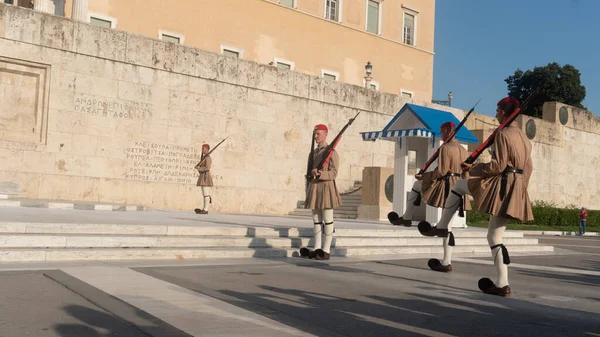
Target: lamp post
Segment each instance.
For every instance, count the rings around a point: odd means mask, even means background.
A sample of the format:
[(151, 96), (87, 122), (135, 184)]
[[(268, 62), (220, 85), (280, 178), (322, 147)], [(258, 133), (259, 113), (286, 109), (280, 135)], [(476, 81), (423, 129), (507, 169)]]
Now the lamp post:
[(365, 81), (365, 88), (369, 88), (370, 87), (370, 83), (372, 79), (371, 75), (372, 71), (372, 67), (373, 68), (370, 61), (369, 60), (365, 66), (366, 76), (364, 77)]
[(452, 92), (449, 92), (448, 95), (448, 101), (449, 107), (451, 107), (451, 103), (453, 95)]

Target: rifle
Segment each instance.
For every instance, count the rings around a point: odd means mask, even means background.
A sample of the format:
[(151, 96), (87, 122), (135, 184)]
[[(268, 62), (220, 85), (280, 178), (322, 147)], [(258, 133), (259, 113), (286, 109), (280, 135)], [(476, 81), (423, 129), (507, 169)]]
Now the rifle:
[[(522, 111), (520, 107), (517, 107), (514, 112), (510, 114), (508, 118), (496, 128), (490, 136), (475, 150), (471, 154), (464, 162), (468, 164), (473, 164), (475, 161), (481, 154), (486, 149), (494, 143), (495, 137), (498, 131), (503, 129), (511, 124), (517, 117), (520, 113)], [(537, 94), (537, 89), (524, 101), (523, 106), (524, 110), (530, 102)]]
[[(469, 116), (474, 110), (480, 101), (482, 99), (479, 99), (475, 105), (468, 112), (463, 119), (455, 129), (448, 135), (446, 139), (444, 139), (444, 143), (446, 143), (452, 140), (459, 130), (465, 123), (467, 120)], [(424, 173), (433, 162), (434, 161), (438, 158), (441, 147), (439, 147), (436, 151), (430, 158), (423, 166), (418, 173), (419, 175)]]
[(314, 136), (315, 134), (314, 129), (311, 134), (312, 138), (310, 156), (309, 154), (309, 159), (308, 163), (307, 172), (305, 176), (306, 180), (305, 187), (306, 192), (308, 192), (308, 188), (309, 182), (312, 179), (311, 176), (312, 167), (314, 162), (314, 156), (313, 154), (315, 142), (315, 138)]
[(203, 155), (203, 157), (199, 163), (195, 166), (195, 168), (199, 167), (207, 158), (211, 153), (219, 147), (228, 137), (227, 137), (220, 142), (212, 149), (205, 155)]
[[(325, 151), (328, 151), (326, 156), (324, 156), (320, 163), (316, 167), (317, 170), (322, 170), (328, 163), (337, 145), (341, 139), (341, 137), (346, 130), (354, 121), (360, 113), (360, 111), (353, 117), (349, 121), (342, 129), (334, 139), (332, 143), (328, 147)], [(312, 176), (312, 173), (308, 173), (307, 180), (314, 180), (318, 177)]]

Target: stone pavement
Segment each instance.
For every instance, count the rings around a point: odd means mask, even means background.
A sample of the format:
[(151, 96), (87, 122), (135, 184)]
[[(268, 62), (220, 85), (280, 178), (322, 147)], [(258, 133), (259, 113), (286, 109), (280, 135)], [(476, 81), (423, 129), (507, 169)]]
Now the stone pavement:
[(0, 336), (93, 336), (138, 336), (135, 331), (158, 337), (221, 336), (441, 336), (600, 336), (600, 297), (597, 290), (600, 283), (600, 238), (553, 237), (539, 239), (570, 250), (559, 249), (553, 255), (537, 256), (511, 255), (510, 277), (513, 294), (509, 299), (482, 294), (477, 288), (477, 280), (482, 276), (494, 277), (489, 255), (453, 259), (454, 272), (446, 274), (430, 271), (426, 266), (427, 258), (375, 257), (358, 259), (343, 258), (326, 261), (311, 261), (300, 259), (215, 259), (170, 262), (156, 261), (75, 262), (67, 264), (33, 264), (11, 265), (12, 271), (0, 271)]
[[(297, 216), (284, 216), (214, 213), (203, 215), (195, 214), (192, 210), (188, 212), (182, 211), (161, 211), (131, 212), (111, 212), (93, 211), (48, 209), (0, 207), (0, 222), (31, 222), (54, 223), (83, 223), (106, 224), (157, 225), (205, 226), (209, 227), (224, 226), (284, 227), (300, 227), (313, 228), (312, 218)], [(338, 228), (391, 228), (390, 222), (376, 221), (367, 221), (348, 219), (334, 221)]]
[[(137, 336), (140, 331), (147, 336), (175, 337), (206, 336), (525, 336), (536, 334), (547, 336), (600, 336), (600, 297), (596, 289), (600, 283), (600, 237), (546, 237), (540, 236), (540, 244), (556, 246), (555, 251), (536, 255), (511, 253), (510, 277), (513, 296), (507, 299), (482, 294), (477, 288), (477, 279), (495, 275), (489, 254), (455, 254), (452, 273), (444, 274), (427, 269), (427, 259), (434, 256), (383, 255), (334, 258), (329, 261), (312, 261), (294, 258), (214, 259), (170, 261), (83, 261), (64, 263), (0, 263), (0, 277), (3, 281), (0, 294), (0, 336), (93, 336)], [(203, 227), (310, 228), (313, 224), (305, 218), (230, 214), (197, 215), (191, 212), (120, 212), (3, 208), (0, 214), (0, 222), (95, 224), (114, 224)], [(343, 230), (390, 229), (390, 225), (384, 222), (345, 220), (335, 222)], [(485, 229), (469, 228), (464, 231), (485, 233)], [(441, 256), (441, 248), (431, 253), (437, 257)]]

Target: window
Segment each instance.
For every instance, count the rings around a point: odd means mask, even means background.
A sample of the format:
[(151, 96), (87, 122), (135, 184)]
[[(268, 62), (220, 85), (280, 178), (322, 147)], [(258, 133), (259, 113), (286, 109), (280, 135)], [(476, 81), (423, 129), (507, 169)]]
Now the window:
[(413, 97), (413, 93), (409, 91), (401, 90), (401, 97), (404, 99), (412, 99)]
[(274, 63), (278, 69), (289, 70), (294, 70), (294, 62), (287, 60), (279, 58), (275, 58), (274, 61)]
[(236, 47), (226, 45), (222, 45), (220, 46), (221, 52), (222, 54), (229, 57), (239, 58), (243, 58), (243, 56), (244, 50)]
[(180, 34), (176, 33), (159, 30), (159, 39), (164, 41), (173, 43), (178, 44), (183, 44), (184, 40), (184, 36)]
[(295, 8), (295, 3), (294, 5), (295, 0), (279, 0), (279, 4), (283, 5), (288, 7)]
[(372, 0), (368, 0), (367, 5), (367, 32), (375, 34), (380, 34), (380, 17), (381, 11), (380, 7), (381, 5), (379, 1)]
[(327, 79), (328, 80), (335, 80), (333, 81), (337, 80), (336, 76), (334, 75), (325, 73), (324, 75), (323, 73), (323, 78)]
[(325, 79), (330, 80), (334, 80), (334, 81), (338, 80), (339, 76), (339, 74), (338, 72), (322, 69), (322, 77)]
[(291, 65), (285, 63), (279, 62), (277, 62), (277, 67), (278, 69), (287, 70), (291, 70)]
[(417, 174), (418, 173), (417, 160), (417, 152), (413, 150), (408, 150), (408, 165), (407, 169), (408, 171), (408, 175), (412, 176)]
[(235, 51), (227, 50), (229, 49), (224, 49), (223, 51), (223, 55), (230, 57), (239, 58), (239, 53)]
[(111, 28), (115, 29), (116, 27), (117, 20), (116, 18), (90, 12), (88, 12), (88, 20), (90, 24), (105, 28)]
[(404, 15), (403, 39), (403, 43), (413, 46), (415, 45), (415, 15), (411, 13), (405, 12)]
[(105, 20), (93, 17), (91, 17), (90, 20), (90, 24), (98, 26), (105, 28), (111, 28), (112, 24), (110, 21)]
[(332, 21), (341, 22), (341, 4), (342, 0), (326, 0), (325, 11), (325, 18)]
[(165, 34), (164, 34), (161, 36), (161, 40), (169, 42), (178, 44), (180, 43), (180, 39), (177, 37), (172, 36)]

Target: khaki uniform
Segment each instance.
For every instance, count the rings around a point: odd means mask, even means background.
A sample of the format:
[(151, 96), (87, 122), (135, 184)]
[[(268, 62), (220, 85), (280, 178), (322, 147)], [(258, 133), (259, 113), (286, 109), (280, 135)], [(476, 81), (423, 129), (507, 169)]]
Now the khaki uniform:
[[(468, 188), (475, 200), (478, 209), (494, 216), (525, 221), (530, 221), (534, 219), (527, 189), (533, 168), (531, 156), (532, 147), (530, 142), (522, 131), (516, 127), (511, 125), (496, 133), (493, 148), (493, 156), (491, 162), (478, 164), (471, 167), (470, 174), (475, 177), (468, 180)], [(523, 173), (503, 173), (507, 169), (521, 169)], [(505, 179), (504, 196), (501, 197), (502, 183)]]
[[(213, 183), (210, 171), (212, 163), (212, 160), (209, 155), (208, 157), (202, 164), (194, 166), (198, 171), (200, 173), (199, 177), (197, 181), (197, 186), (206, 186), (210, 187), (213, 186)], [(202, 156), (201, 160), (204, 158)]]
[[(339, 158), (338, 153), (334, 150), (332, 155), (327, 165), (323, 167), (322, 172), (319, 178), (309, 183), (305, 204), (305, 209), (328, 209), (337, 208), (342, 205), (341, 199), (335, 182), (338, 173), (339, 163)], [(308, 163), (310, 164), (310, 156), (313, 156), (313, 166), (307, 168), (311, 171), (316, 168), (323, 158), (326, 152), (327, 145), (321, 148), (317, 148), (310, 154)]]
[[(446, 200), (452, 188), (459, 179), (468, 177), (468, 173), (463, 173), (460, 164), (466, 160), (470, 154), (460, 145), (459, 141), (454, 138), (452, 140), (441, 145), (439, 155), (437, 160), (438, 165), (434, 170), (423, 173), (422, 186), (422, 200), (432, 207), (443, 208)], [(468, 198), (465, 198), (464, 205), (464, 210), (470, 210), (471, 208)], [(446, 177), (447, 172), (455, 173), (461, 175)]]

